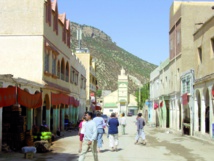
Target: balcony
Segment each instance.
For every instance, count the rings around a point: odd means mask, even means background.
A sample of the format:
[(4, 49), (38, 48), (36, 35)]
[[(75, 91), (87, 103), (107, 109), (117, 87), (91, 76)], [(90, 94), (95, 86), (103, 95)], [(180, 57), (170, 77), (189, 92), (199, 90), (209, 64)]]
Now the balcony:
[(90, 91), (92, 91), (96, 92), (96, 85), (92, 84), (90, 84)]
[(92, 67), (90, 67), (90, 72), (92, 75), (96, 77), (96, 73), (94, 68)]

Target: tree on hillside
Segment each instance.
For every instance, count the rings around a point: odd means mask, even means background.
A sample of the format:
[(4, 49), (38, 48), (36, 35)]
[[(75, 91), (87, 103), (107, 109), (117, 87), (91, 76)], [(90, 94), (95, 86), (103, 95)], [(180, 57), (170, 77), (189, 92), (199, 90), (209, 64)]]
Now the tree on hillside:
[[(150, 91), (150, 87), (149, 83), (147, 83), (143, 85), (144, 86), (139, 89), (141, 90), (138, 89), (135, 94), (136, 98), (136, 100), (138, 103), (138, 107), (141, 111), (146, 101), (149, 97)], [(140, 98), (139, 95), (139, 90), (140, 92)]]
[(96, 96), (99, 97), (101, 97), (102, 93), (102, 90), (97, 90), (96, 92)]

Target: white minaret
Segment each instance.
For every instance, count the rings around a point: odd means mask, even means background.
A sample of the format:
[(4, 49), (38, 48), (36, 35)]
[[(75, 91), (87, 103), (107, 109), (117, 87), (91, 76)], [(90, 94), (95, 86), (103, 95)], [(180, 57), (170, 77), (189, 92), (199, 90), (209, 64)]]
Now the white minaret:
[(122, 66), (121, 73), (118, 77), (118, 110), (120, 114), (124, 112), (126, 115), (128, 111), (127, 104), (128, 106), (128, 77), (125, 73), (125, 70), (123, 68)]

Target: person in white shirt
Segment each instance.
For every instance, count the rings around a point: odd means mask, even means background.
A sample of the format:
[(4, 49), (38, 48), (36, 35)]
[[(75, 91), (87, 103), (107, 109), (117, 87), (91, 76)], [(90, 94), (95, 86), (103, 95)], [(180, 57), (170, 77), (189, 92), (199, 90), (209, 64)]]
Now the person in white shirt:
[(125, 134), (126, 120), (125, 114), (123, 112), (122, 115), (120, 116), (122, 116), (120, 120), (120, 122), (122, 130), (122, 135), (126, 135)]

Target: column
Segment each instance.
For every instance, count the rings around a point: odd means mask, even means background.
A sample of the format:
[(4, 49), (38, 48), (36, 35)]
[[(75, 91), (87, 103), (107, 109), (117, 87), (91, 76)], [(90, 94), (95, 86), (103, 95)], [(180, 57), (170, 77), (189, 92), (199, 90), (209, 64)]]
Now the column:
[(210, 125), (209, 129), (210, 127), (210, 137), (212, 138), (214, 136), (213, 131), (212, 124), (214, 123), (213, 120), (214, 122), (213, 117), (213, 107), (212, 92), (212, 85), (209, 90), (210, 95), (209, 98), (209, 104), (210, 110), (209, 114), (210, 120), (209, 119)]
[(64, 127), (65, 113), (65, 107), (61, 109), (61, 123), (62, 121), (61, 126), (61, 131), (64, 131)]
[(198, 104), (197, 98), (195, 98), (194, 103), (194, 119), (193, 117), (194, 124), (194, 128), (193, 135), (195, 135), (196, 130), (198, 132), (199, 127), (198, 124), (199, 124), (198, 119), (198, 107), (199, 109)]
[(27, 130), (31, 130), (33, 125), (33, 109), (29, 108), (26, 108), (27, 114)]
[(61, 108), (59, 104), (59, 107), (57, 109), (57, 128), (61, 129), (60, 128), (60, 110)]
[(170, 126), (168, 127), (173, 128), (173, 104), (171, 100), (170, 103)]
[(3, 116), (2, 115), (3, 107), (0, 107), (0, 153), (2, 150), (2, 120), (3, 122), (2, 118)]
[(72, 106), (69, 106), (69, 122), (72, 122)]
[(55, 135), (58, 127), (57, 122), (57, 108), (54, 108), (53, 111), (53, 132)]
[(50, 127), (50, 109), (46, 109), (46, 124), (48, 127), (49, 129)]
[(205, 100), (203, 95), (202, 94), (201, 101), (201, 133), (204, 134), (205, 132)]

